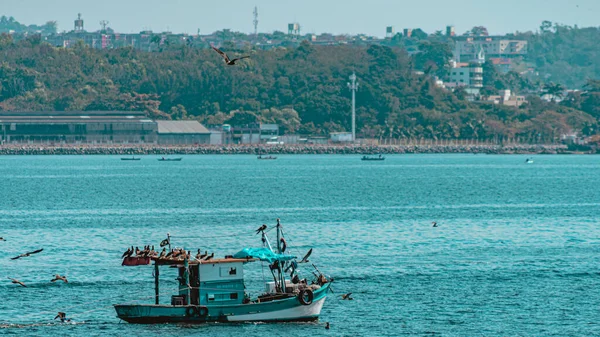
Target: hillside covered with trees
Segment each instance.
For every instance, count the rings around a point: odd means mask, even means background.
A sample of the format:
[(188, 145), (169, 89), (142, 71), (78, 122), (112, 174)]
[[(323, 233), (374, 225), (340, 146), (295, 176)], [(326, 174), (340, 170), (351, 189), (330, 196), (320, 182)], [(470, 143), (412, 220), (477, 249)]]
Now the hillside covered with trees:
[[(562, 134), (574, 131), (586, 134), (595, 133), (600, 112), (595, 102), (600, 99), (600, 92), (570, 97), (560, 105), (541, 101), (538, 97), (529, 97), (530, 103), (519, 108), (468, 102), (462, 89), (452, 92), (436, 87), (431, 75), (414, 72), (415, 64), (428, 65), (430, 60), (409, 56), (403, 48), (372, 45), (364, 47), (352, 46), (314, 46), (304, 41), (298, 48), (280, 48), (272, 50), (235, 50), (233, 46), (224, 46), (231, 55), (249, 54), (252, 58), (241, 61), (238, 66), (226, 66), (215, 51), (188, 47), (184, 45), (166, 47), (158, 52), (145, 52), (128, 48), (96, 50), (80, 44), (72, 48), (57, 48), (43, 42), (36, 36), (15, 43), (7, 34), (0, 37), (0, 110), (145, 110), (154, 118), (177, 119), (193, 118), (208, 124), (230, 123), (239, 125), (259, 121), (280, 123), (287, 133), (322, 134), (350, 129), (350, 92), (347, 86), (348, 77), (354, 70), (361, 85), (357, 94), (357, 127), (360, 135), (366, 137), (448, 139), (482, 139), (519, 138), (523, 141), (553, 141)], [(507, 80), (528, 85), (518, 74), (502, 75), (494, 72), (494, 77), (485, 79), (490, 87)], [(431, 72), (439, 70), (429, 66)]]

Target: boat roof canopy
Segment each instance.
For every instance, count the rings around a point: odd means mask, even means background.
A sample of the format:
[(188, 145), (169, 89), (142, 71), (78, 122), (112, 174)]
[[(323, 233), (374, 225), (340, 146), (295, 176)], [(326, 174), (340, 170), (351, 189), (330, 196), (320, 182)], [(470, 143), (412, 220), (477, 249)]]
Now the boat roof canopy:
[(241, 259), (255, 258), (260, 260), (265, 261), (272, 263), (276, 261), (287, 261), (295, 259), (296, 257), (291, 255), (281, 254), (274, 253), (274, 252), (267, 248), (263, 247), (264, 248), (245, 248), (238, 252), (233, 255), (234, 258)]

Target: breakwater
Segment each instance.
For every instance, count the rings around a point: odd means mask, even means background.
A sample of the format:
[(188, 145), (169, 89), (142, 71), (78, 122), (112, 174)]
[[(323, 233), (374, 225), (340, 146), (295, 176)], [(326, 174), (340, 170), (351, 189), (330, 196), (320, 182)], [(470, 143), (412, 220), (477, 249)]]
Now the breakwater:
[(163, 146), (151, 144), (143, 145), (62, 145), (58, 146), (36, 145), (6, 145), (0, 147), (0, 155), (165, 155), (188, 154), (304, 154), (405, 154), (428, 153), (470, 153), (493, 154), (546, 154), (569, 153), (565, 145), (467, 145), (382, 145), (378, 146), (368, 145), (336, 145), (275, 145), (271, 146), (263, 145), (205, 145), (183, 146)]

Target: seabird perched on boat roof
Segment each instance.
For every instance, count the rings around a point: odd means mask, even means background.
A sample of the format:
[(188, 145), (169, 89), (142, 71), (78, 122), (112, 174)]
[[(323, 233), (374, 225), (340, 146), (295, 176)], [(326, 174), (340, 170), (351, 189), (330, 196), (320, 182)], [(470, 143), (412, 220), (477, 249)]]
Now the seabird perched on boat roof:
[(129, 257), (133, 254), (134, 250), (133, 251), (133, 246), (130, 247), (132, 248), (128, 248), (122, 255), (122, 258)]
[(256, 230), (256, 234), (258, 234), (262, 231), (266, 230), (267, 229), (267, 225), (265, 224), (264, 224)]
[(13, 284), (18, 284), (22, 286), (23, 287), (27, 287), (24, 283), (18, 280), (13, 278), (7, 277)]
[(207, 261), (213, 258), (214, 256), (214, 252), (204, 258), (205, 261)]

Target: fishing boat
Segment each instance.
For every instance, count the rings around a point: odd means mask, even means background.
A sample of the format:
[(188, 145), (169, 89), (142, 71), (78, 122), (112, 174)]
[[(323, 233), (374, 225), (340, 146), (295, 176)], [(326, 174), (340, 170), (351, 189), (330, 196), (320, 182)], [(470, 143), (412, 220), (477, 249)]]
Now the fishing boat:
[(259, 155), (258, 154), (257, 159), (262, 160), (273, 160), (278, 159), (276, 158), (278, 157), (269, 155), (267, 156)]
[(531, 158), (527, 158), (525, 162), (525, 163), (529, 164), (533, 164), (534, 162), (535, 161)]
[[(326, 299), (332, 280), (320, 272), (313, 263), (309, 280), (299, 278), (304, 269), (298, 266), (307, 265), (312, 249), (301, 259), (286, 253), (287, 246), (282, 227), (278, 219), (276, 228), (277, 244), (273, 249), (266, 232), (267, 225), (261, 226), (256, 232), (262, 234), (262, 248), (245, 248), (234, 254), (219, 258), (204, 257), (194, 258), (184, 251), (179, 257), (151, 257), (154, 262), (155, 296), (155, 304), (118, 304), (114, 305), (118, 318), (130, 323), (195, 323), (218, 322), (268, 322), (313, 321), (317, 320)], [(246, 292), (246, 285), (244, 277), (244, 267), (253, 263), (269, 264), (263, 269), (268, 270), (269, 279), (265, 281), (264, 293), (253, 298)], [(160, 302), (160, 267), (177, 268), (177, 290), (172, 294), (170, 304)], [(171, 244), (169, 236), (167, 240), (170, 249)]]
[(386, 158), (381, 155), (377, 156), (378, 157), (372, 156), (366, 156), (366, 155), (361, 158), (362, 161), (382, 161)]
[(159, 161), (180, 161), (184, 158), (179, 157), (177, 158), (168, 158), (162, 157), (157, 160)]
[(137, 158), (134, 156), (130, 157), (122, 157), (121, 160), (126, 161), (138, 161), (142, 159), (138, 157)]

